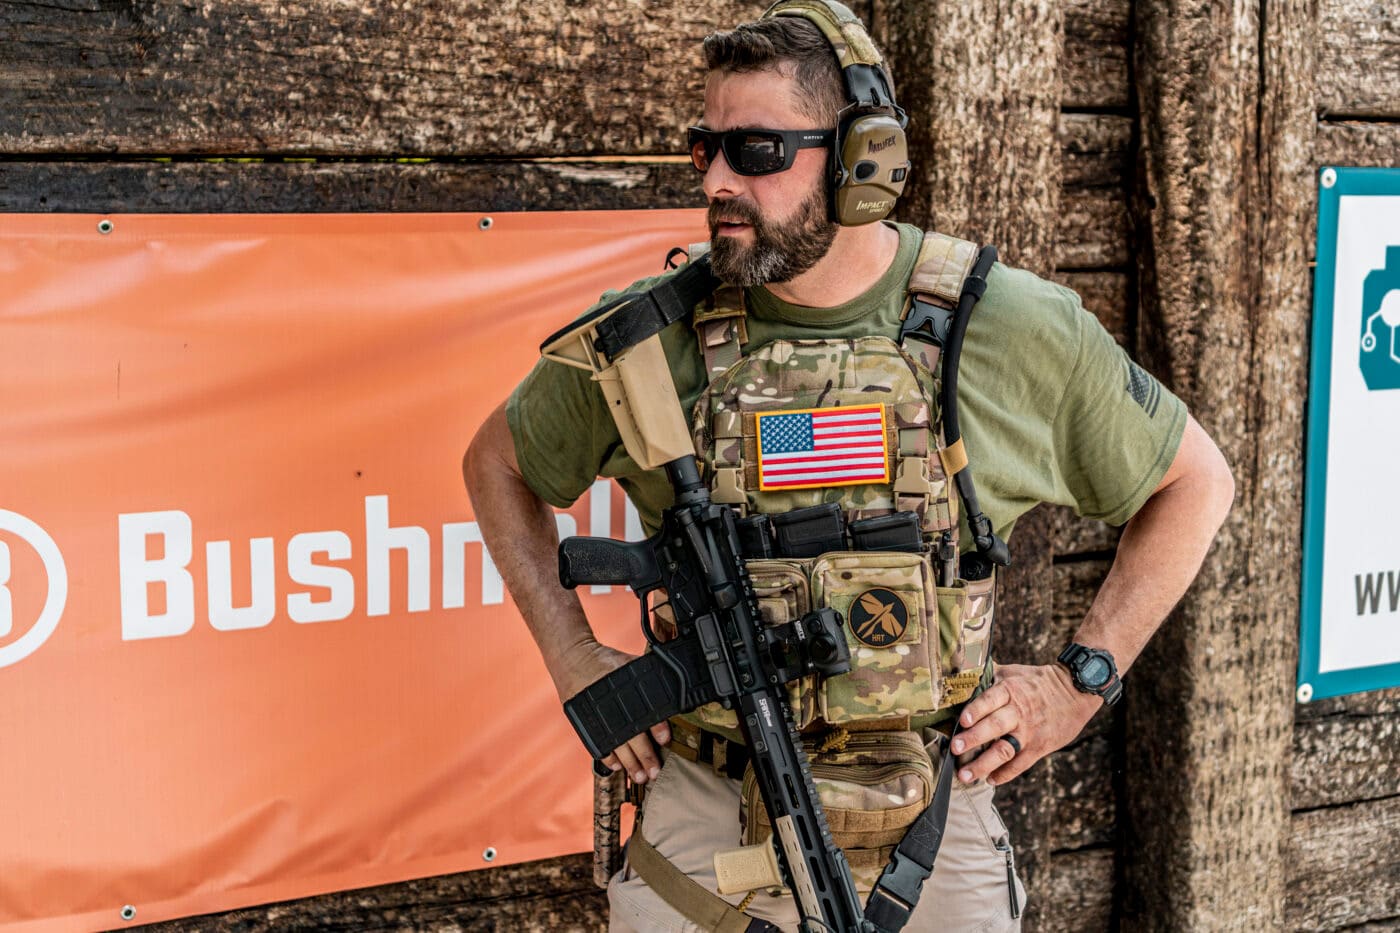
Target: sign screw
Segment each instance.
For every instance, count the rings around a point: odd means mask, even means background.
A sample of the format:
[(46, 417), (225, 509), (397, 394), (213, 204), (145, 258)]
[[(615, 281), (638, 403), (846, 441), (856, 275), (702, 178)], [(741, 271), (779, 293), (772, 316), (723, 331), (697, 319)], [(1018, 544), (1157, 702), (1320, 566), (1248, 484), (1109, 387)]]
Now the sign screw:
[(488, 216), (483, 216), (478, 222), (478, 226), (480, 230), (485, 231), (490, 230), (494, 222), (492, 217)]
[(490, 862), (494, 860), (497, 855), (497, 851), (495, 847), (487, 847), (483, 852), (482, 856), (485, 861)]
[(109, 219), (102, 219), (97, 226), (98, 232), (104, 235), (109, 234), (114, 230), (114, 223)]
[(1305, 683), (1297, 687), (1296, 695), (1297, 701), (1301, 703), (1309, 703), (1313, 697), (1313, 688), (1311, 684)]
[(132, 905), (126, 905), (122, 907), (120, 914), (121, 918), (125, 921), (129, 921), (135, 918), (136, 912), (136, 908)]
[(1337, 175), (1335, 169), (1331, 168), (1325, 168), (1321, 175), (1321, 183), (1324, 188), (1332, 188), (1335, 184), (1337, 180)]

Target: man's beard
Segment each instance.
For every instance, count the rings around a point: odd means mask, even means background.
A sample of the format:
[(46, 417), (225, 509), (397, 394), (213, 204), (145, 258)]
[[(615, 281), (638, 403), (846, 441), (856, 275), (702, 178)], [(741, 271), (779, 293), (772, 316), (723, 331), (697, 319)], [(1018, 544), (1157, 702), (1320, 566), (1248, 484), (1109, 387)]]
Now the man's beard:
[[(818, 187), (800, 204), (795, 216), (786, 222), (776, 223), (764, 219), (751, 201), (736, 199), (710, 202), (708, 220), (711, 237), (711, 261), (713, 273), (727, 284), (745, 286), (787, 282), (810, 269), (828, 253), (839, 226), (827, 220), (825, 196)], [(719, 237), (718, 230), (721, 220), (750, 224), (754, 242), (748, 246), (732, 236)]]

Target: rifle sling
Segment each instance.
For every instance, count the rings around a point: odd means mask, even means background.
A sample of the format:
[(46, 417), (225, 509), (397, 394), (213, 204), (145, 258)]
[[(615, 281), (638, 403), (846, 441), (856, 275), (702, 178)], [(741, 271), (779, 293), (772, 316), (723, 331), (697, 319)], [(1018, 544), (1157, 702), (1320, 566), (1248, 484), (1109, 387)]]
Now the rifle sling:
[(627, 844), (627, 862), (652, 889), (672, 907), (702, 928), (717, 933), (780, 933), (780, 928), (770, 923), (743, 913), (683, 873), (648, 842), (639, 826), (632, 834)]
[(689, 317), (698, 303), (710, 295), (721, 284), (711, 271), (709, 255), (705, 255), (686, 263), (676, 275), (644, 292), (630, 297), (630, 302), (598, 325), (595, 347), (611, 361), (625, 350), (660, 332), (673, 323)]

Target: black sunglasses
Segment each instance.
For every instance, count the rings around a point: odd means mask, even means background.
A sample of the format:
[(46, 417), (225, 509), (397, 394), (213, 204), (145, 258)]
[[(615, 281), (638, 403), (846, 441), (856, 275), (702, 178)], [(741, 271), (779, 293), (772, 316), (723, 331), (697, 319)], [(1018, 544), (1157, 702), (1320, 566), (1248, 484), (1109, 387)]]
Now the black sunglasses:
[(739, 175), (756, 176), (785, 171), (791, 167), (799, 149), (825, 147), (834, 140), (835, 130), (776, 130), (752, 128), (716, 131), (694, 126), (688, 129), (688, 143), (692, 164), (699, 173), (707, 171), (717, 151), (722, 150), (730, 167)]

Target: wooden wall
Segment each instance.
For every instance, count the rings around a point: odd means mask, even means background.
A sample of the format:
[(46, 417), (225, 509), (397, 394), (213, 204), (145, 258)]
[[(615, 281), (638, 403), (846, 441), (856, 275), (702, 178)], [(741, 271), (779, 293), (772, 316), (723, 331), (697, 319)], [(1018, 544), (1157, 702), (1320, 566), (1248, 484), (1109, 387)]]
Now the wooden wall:
[[(1400, 136), (1400, 0), (1240, 3), (1226, 16), (1204, 4), (1119, 0), (1019, 0), (1006, 4), (871, 0), (855, 6), (890, 53), (904, 102), (925, 129), (928, 163), (901, 208), (902, 219), (996, 239), (1006, 256), (1074, 286), (1107, 327), (1189, 401), (1210, 430), (1230, 436), (1232, 416), (1267, 441), (1224, 444), (1242, 482), (1241, 524), (1210, 559), (1215, 569), (1127, 683), (1127, 702), (1006, 791), (1004, 802), (1032, 894), (1028, 930), (1099, 930), (1146, 925), (1191, 929), (1215, 905), (1221, 930), (1249, 925), (1316, 930), (1399, 923), (1400, 690), (1293, 707), (1286, 691), (1295, 636), (1307, 318), (1315, 170), (1325, 164), (1396, 165)], [(759, 14), (766, 2), (552, 2), (369, 4), (259, 0), (173, 4), (142, 0), (69, 0), (0, 5), (0, 212), (486, 211), (676, 207), (703, 203), (697, 178), (680, 155), (679, 129), (699, 115), (699, 36)], [(1191, 821), (1193, 785), (1168, 782), (1156, 817), (1142, 761), (1173, 762), (1205, 706), (1168, 708), (1174, 666), (1198, 665), (1200, 618), (1213, 593), (1229, 593), (1233, 608), (1268, 584), (1278, 649), (1260, 655), (1266, 700), (1250, 699), (1259, 720), (1284, 724), (1258, 741), (1269, 761), (1252, 783), (1272, 796), (1282, 840), (1236, 856), (1261, 865), (1273, 903), (1236, 912), (1203, 876), (1220, 827)], [(1225, 195), (1172, 174), (1171, 52), (1246, 89), (1223, 103), (1202, 85), (1179, 92), (1211, 114), (1253, 107), (1241, 122), (1201, 120), (1204, 149), (1183, 149), (1196, 174), (1255, 172), (1236, 209), (1281, 218), (1277, 229), (1242, 219), (1238, 238), (1259, 256), (1282, 237), (1279, 283), (1255, 279), (1223, 298), (1241, 307), (1243, 340), (1269, 331), (1266, 297), (1278, 293), (1301, 332), (1230, 348), (1242, 384), (1266, 386), (1274, 417), (1239, 413), (1201, 390), (1188, 356), (1211, 331), (1209, 302), (1174, 311), (1182, 299), (1162, 265), (1177, 246), (1161, 212), (1180, 187), (1198, 212)], [(162, 924), (161, 929), (406, 928), (513, 930), (604, 929), (607, 906), (584, 854)], [(1052, 655), (1078, 624), (1110, 562), (1116, 532), (1045, 509), (1018, 530), (1022, 569), (1010, 581), (1002, 656)], [(1141, 870), (1140, 851), (1189, 862), (1159, 886)], [(1209, 278), (1209, 244), (1184, 264)], [(1229, 795), (1229, 774), (1213, 774), (1208, 793)], [(1253, 36), (1239, 55), (1210, 43)], [(1175, 33), (1195, 8), (1201, 31)], [(951, 98), (972, 107), (964, 116), (939, 102)], [(1238, 737), (1245, 756), (1256, 741), (1247, 730)], [(962, 133), (933, 132), (945, 120)]]

